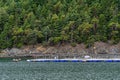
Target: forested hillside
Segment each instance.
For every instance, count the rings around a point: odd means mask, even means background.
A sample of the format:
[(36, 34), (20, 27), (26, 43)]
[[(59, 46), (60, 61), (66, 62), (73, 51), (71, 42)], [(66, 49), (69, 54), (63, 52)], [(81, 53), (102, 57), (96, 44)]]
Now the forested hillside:
[(94, 42), (99, 41), (108, 42), (106, 41), (111, 41), (111, 43), (118, 43), (120, 40), (120, 0), (0, 0), (0, 47), (1, 49), (15, 47), (20, 47), (24, 45), (34, 45), (40, 43), (44, 45), (52, 45), (56, 44), (69, 43), (73, 45), (77, 44), (78, 43), (84, 43), (89, 46), (91, 46)]

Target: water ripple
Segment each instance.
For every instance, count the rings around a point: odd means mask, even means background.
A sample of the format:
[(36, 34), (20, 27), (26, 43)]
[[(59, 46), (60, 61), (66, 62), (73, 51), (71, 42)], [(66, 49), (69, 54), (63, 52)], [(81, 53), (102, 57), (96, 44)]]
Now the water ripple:
[(24, 62), (0, 62), (0, 80), (119, 80), (120, 78), (120, 74), (119, 76), (120, 70), (120, 63), (106, 63), (102, 62), (98, 63), (83, 63), (75, 62), (77, 63), (72, 62), (60, 63), (49, 62), (44, 63), (26, 62), (22, 61)]

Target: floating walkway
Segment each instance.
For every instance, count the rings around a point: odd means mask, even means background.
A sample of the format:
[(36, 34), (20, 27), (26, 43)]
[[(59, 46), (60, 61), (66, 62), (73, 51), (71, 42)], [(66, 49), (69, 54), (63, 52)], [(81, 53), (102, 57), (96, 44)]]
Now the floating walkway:
[(31, 62), (120, 62), (120, 58), (118, 59), (119, 58), (107, 59), (97, 59), (94, 58), (90, 59), (29, 59), (26, 61)]

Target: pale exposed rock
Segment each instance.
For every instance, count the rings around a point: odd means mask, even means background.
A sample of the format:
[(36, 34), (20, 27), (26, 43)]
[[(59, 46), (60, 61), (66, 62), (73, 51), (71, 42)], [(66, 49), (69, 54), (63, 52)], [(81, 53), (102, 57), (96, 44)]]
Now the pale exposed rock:
[(74, 47), (73, 47), (69, 44), (62, 46), (64, 45), (58, 46), (52, 46), (52, 47), (50, 46), (44, 47), (40, 45), (35, 47), (36, 48), (30, 47), (25, 47), (20, 49), (16, 48), (9, 49), (5, 49), (1, 51), (0, 56), (15, 56), (13, 55), (17, 56), (20, 55), (24, 55), (28, 54), (29, 55), (35, 53), (33, 54), (38, 53), (39, 55), (42, 54), (63, 54), (61, 55), (65, 54), (63, 55), (69, 54), (67, 55), (71, 54), (75, 55), (74, 54), (80, 55), (78, 54), (82, 55), (81, 54), (85, 55), (88, 54), (94, 54), (92, 55), (99, 54), (120, 54), (120, 43), (116, 45), (111, 45), (107, 43), (101, 42), (96, 42), (93, 47), (87, 48), (86, 49), (84, 44), (78, 44)]

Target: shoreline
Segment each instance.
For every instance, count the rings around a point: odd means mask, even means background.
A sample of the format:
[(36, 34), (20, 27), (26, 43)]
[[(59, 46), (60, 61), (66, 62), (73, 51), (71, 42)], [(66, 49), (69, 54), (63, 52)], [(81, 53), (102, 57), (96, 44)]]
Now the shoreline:
[(23, 56), (25, 55), (19, 55), (5, 56), (1, 56), (0, 58), (43, 58), (48, 59), (46, 58), (50, 59), (54, 59), (55, 57), (59, 59), (64, 58), (84, 58), (85, 56), (89, 56), (91, 58), (120, 58), (120, 53), (118, 54), (74, 54), (76, 53), (70, 54), (65, 53), (57, 54), (43, 54), (39, 53), (41, 54), (37, 53), (32, 53), (34, 54), (30, 54)]
[[(109, 59), (107, 60), (116, 59), (120, 59), (120, 54), (83, 54), (75, 55), (77, 54), (68, 55), (52, 54), (53, 55), (49, 54), (42, 55), (44, 54), (40, 55), (36, 55), (32, 56), (33, 55), (25, 56), (8, 56), (0, 57), (0, 62), (10, 62), (8, 61), (13, 62), (24, 61), (32, 59), (47, 59), (45, 60), (50, 59), (58, 59), (58, 63), (60, 59), (83, 59), (82, 62), (85, 60), (87, 60), (87, 57), (86, 59), (85, 56), (89, 56), (88, 60), (89, 59), (98, 59), (98, 60), (97, 61), (95, 60), (91, 60), (94, 62), (103, 62), (105, 61), (103, 60), (102, 61), (100, 60), (99, 59)], [(52, 62), (48, 60), (48, 61), (45, 62)], [(118, 60), (119, 61), (120, 63), (120, 60)], [(79, 62), (81, 61), (76, 61)]]
[(88, 55), (93, 58), (120, 58), (120, 43), (115, 45), (111, 45), (107, 43), (101, 42), (98, 42), (94, 43), (94, 46), (87, 48), (86, 48), (84, 44), (78, 44), (74, 47), (73, 47), (69, 44), (62, 45), (58, 46), (59, 45), (51, 46), (43, 46), (39, 44), (34, 46), (34, 49), (31, 44), (31, 47), (30, 45), (28, 46), (24, 46), (21, 48), (13, 48), (9, 49), (9, 48), (2, 50), (1, 50), (0, 54), (0, 58), (8, 57), (13, 58), (25, 57), (38, 58), (52, 58), (56, 57), (61, 58), (82, 58), (86, 55)]

